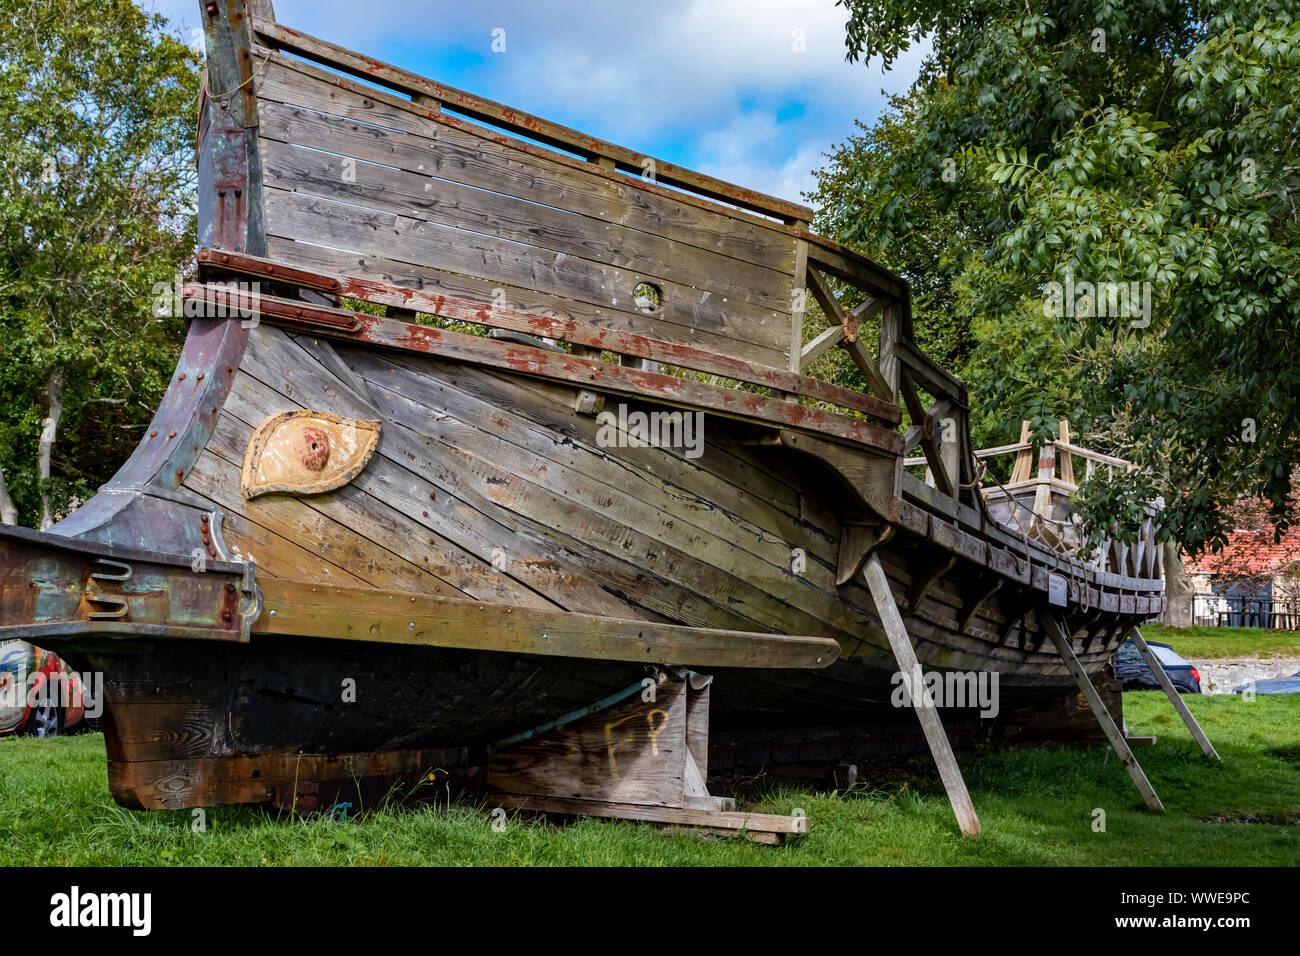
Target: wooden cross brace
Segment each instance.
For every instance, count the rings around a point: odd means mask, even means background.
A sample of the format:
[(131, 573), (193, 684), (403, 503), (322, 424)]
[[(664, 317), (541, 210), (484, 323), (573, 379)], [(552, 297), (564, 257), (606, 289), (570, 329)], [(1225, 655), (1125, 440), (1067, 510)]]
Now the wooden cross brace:
[(1148, 807), (1163, 813), (1164, 807), (1135, 758), (1123, 734), (1116, 725), (1101, 697), (1078, 660), (1071, 645), (1069, 634), (1058, 613), (1045, 611), (1040, 615), (1058, 652), (1116, 753), (1120, 758)]
[[(970, 838), (980, 833), (979, 821), (937, 710), (926, 694), (913, 692), (910, 696), (962, 833)], [(920, 665), (878, 556), (874, 552), (866, 558), (862, 574), (879, 614), (900, 672), (910, 675), (920, 673)]]

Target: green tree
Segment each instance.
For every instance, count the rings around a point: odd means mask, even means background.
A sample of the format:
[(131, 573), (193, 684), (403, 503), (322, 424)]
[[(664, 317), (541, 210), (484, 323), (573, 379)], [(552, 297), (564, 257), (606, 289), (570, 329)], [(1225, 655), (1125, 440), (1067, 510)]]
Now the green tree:
[(858, 252), (873, 258), (888, 257), (892, 268), (910, 282), (916, 312), (928, 319), (917, 331), (924, 350), (949, 367), (961, 367), (973, 344), (953, 286), (953, 277), (961, 273), (972, 237), (966, 232), (960, 207), (938, 210), (929, 197), (915, 197), (925, 210), (918, 218), (924, 225), (896, 235), (882, 229), (863, 232), (855, 228), (860, 210), (858, 198), (861, 185), (880, 163), (887, 162), (918, 135), (918, 109), (924, 101), (919, 93), (891, 97), (886, 111), (872, 128), (859, 123), (860, 133), (851, 136), (828, 155), (828, 165), (814, 173), (818, 188), (806, 195), (816, 212), (814, 228), (823, 235), (845, 237)]
[[(1143, 471), (1087, 489), (1089, 521), (1098, 528), (1118, 519), (1135, 497), (1164, 494), (1163, 531), (1195, 551), (1223, 539), (1225, 505), (1244, 492), (1263, 495), (1284, 525), (1292, 474), (1298, 462), (1297, 272), (1300, 68), (1300, 3), (1178, 2), (1171, 0), (1050, 0), (1043, 2), (908, 0), (839, 0), (847, 8), (847, 56), (889, 63), (924, 36), (932, 43), (909, 108), (915, 131), (856, 174), (836, 215), (841, 238), (860, 246), (876, 244), (884, 261), (909, 261), (914, 235), (935, 233), (956, 212), (966, 256), (937, 260), (956, 310), (939, 321), (970, 318), (971, 358), (964, 372), (978, 386), (987, 431), (996, 407), (1007, 439), (1022, 416), (1046, 423), (1067, 416), (1091, 439), (1144, 465)], [(1151, 308), (1114, 308), (1120, 287)], [(918, 322), (930, 319), (918, 296)]]
[(0, 0), (0, 317), (0, 388), (7, 399), (0, 413), (0, 519), (46, 525), (105, 481), (137, 442), (169, 378), (183, 334), (183, 319), (153, 316), (153, 287), (160, 281), (168, 284), (191, 256), (195, 240), (193, 134), (199, 78), (199, 55), (165, 31), (163, 17), (144, 13), (130, 0)]

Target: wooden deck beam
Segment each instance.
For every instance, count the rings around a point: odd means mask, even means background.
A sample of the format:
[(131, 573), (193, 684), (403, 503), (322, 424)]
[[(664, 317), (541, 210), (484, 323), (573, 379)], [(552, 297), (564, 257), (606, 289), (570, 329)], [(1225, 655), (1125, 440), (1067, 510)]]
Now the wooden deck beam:
[[(210, 268), (325, 288), (339, 295), (399, 308), (575, 344), (575, 346), (624, 354), (722, 376), (784, 392), (791, 392), (866, 413), (892, 425), (901, 422), (901, 411), (894, 403), (787, 370), (778, 369), (691, 346), (676, 344), (633, 333), (603, 329), (584, 322), (495, 307), (362, 278), (315, 274), (299, 269), (290, 269), (277, 261), (214, 250), (202, 250), (199, 263)], [(350, 312), (315, 307), (308, 318), (334, 312), (333, 320), (322, 323), (343, 328), (353, 327)], [(187, 285), (188, 295), (224, 302), (219, 290)], [(261, 296), (271, 310), (277, 308), (275, 297)], [(271, 317), (294, 318), (280, 310)], [(289, 307), (306, 307), (305, 303), (288, 302)]]
[(270, 578), (262, 580), (263, 611), (253, 626), (253, 633), (268, 636), (311, 636), (319, 638), (390, 643), (711, 668), (723, 667), (820, 669), (830, 665), (840, 654), (839, 644), (831, 638), (767, 634), (652, 623), (555, 610), (544, 610), (394, 591), (342, 587)]

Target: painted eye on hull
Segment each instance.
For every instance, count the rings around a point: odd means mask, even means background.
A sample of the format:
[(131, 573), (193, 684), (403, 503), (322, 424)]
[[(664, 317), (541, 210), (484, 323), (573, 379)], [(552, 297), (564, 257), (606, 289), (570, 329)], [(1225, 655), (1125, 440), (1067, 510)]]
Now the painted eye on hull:
[(241, 492), (246, 499), (276, 492), (303, 495), (321, 494), (345, 485), (361, 472), (377, 447), (381, 422), (370, 420), (351, 420), (317, 410), (298, 410), (271, 415), (257, 428), (247, 448), (241, 475)]

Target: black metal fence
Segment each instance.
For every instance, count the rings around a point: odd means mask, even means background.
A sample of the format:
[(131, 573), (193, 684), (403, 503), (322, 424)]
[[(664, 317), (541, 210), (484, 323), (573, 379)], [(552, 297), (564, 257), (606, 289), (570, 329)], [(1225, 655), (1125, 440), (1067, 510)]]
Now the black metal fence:
[(1287, 630), (1300, 629), (1300, 600), (1208, 594), (1197, 594), (1193, 596), (1193, 625), (1198, 626), (1244, 627)]

